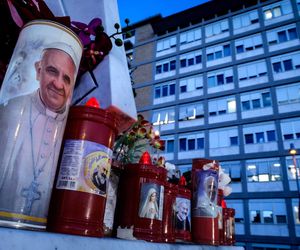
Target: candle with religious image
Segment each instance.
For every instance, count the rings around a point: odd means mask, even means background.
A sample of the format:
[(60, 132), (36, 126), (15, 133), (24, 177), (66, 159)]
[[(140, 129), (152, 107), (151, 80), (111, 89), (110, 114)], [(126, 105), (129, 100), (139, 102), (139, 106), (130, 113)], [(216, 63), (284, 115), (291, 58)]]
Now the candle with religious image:
[(103, 222), (106, 199), (108, 191), (108, 182), (111, 170), (112, 152), (113, 143), (117, 134), (118, 120), (115, 115), (108, 111), (99, 108), (88, 106), (71, 106), (64, 137), (62, 156), (60, 161), (58, 173), (52, 195), (48, 221), (47, 230), (55, 232), (89, 236), (104, 237)]
[(184, 241), (191, 241), (191, 190), (187, 188), (187, 184), (186, 180), (184, 176), (180, 176), (179, 182), (177, 186), (177, 192), (174, 209), (174, 219), (175, 237), (177, 242)]
[(163, 167), (153, 165), (149, 154), (145, 152), (141, 159), (140, 163), (125, 165), (120, 179), (119, 188), (119, 194), (117, 204), (116, 224), (117, 228), (117, 237), (127, 239), (140, 239), (153, 242), (164, 242), (163, 231), (163, 212), (165, 200), (164, 196), (165, 192), (165, 184), (167, 176), (167, 170)]
[(219, 174), (219, 165), (217, 161), (213, 160), (198, 158), (200, 159), (193, 159), (192, 170), (192, 189), (193, 193), (192, 208), (192, 238), (193, 242), (212, 245), (219, 245), (219, 235), (218, 218), (219, 210), (217, 206), (217, 198)]
[(0, 225), (9, 226), (18, 228), (45, 229), (47, 220), (48, 208), (55, 174), (63, 135), (73, 91), (82, 53), (82, 45), (76, 34), (66, 27), (55, 22), (43, 20), (36, 20), (26, 24), (21, 31), (3, 82), (0, 94), (0, 126), (1, 130), (0, 139)]

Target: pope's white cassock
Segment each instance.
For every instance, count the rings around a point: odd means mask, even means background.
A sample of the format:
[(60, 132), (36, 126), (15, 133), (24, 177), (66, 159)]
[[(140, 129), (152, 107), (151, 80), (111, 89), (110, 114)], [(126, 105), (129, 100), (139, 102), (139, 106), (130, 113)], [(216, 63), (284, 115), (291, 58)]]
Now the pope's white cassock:
[(15, 98), (11, 100), (5, 105), (0, 106), (0, 191), (0, 220), (5, 220), (18, 221), (18, 218), (25, 222), (31, 222), (44, 224), (47, 217), (49, 204), (63, 134), (66, 120), (67, 110), (59, 114), (46, 109), (39, 96), (39, 89), (30, 95)]

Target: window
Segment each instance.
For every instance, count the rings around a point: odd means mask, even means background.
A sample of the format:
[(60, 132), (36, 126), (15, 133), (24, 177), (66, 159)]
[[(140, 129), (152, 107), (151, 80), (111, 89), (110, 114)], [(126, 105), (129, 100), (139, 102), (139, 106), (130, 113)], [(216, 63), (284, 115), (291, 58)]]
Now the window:
[(214, 99), (210, 100), (208, 104), (209, 106), (209, 114), (213, 116), (219, 114), (217, 115), (222, 115), (236, 112), (236, 102), (235, 97), (229, 97), (225, 98), (219, 99)]
[[(263, 123), (259, 123), (251, 125), (250, 124), (244, 125), (243, 132), (245, 139), (245, 144), (249, 144), (253, 143), (257, 144), (258, 143), (264, 143), (276, 141), (275, 127), (274, 122), (267, 122)], [(249, 148), (248, 146), (245, 150)], [(274, 148), (274, 150), (276, 149), (278, 148)]]
[(196, 146), (195, 148), (196, 143), (195, 139), (188, 139), (188, 150), (195, 150)]
[(167, 37), (169, 38), (162, 39), (157, 42), (157, 47), (156, 51), (158, 52), (162, 51), (167, 50), (173, 47), (176, 47), (176, 36), (171, 36), (173, 37)]
[(267, 107), (271, 106), (271, 97), (270, 92), (265, 92), (267, 93), (262, 93), (262, 99), (263, 107)]
[(271, 105), (271, 97), (270, 92), (264, 92), (264, 90), (259, 92), (254, 92), (246, 93), (241, 95), (241, 99), (242, 111), (246, 111), (256, 109), (270, 107)]
[(226, 69), (210, 72), (209, 72), (207, 76), (209, 77), (207, 79), (208, 83), (208, 88), (214, 87), (226, 84), (230, 84), (233, 83), (233, 72), (232, 68), (226, 68)]
[(226, 44), (224, 45), (212, 47), (207, 48), (207, 52), (206, 57), (207, 55), (207, 61), (211, 61), (216, 60), (221, 58), (226, 57), (231, 55), (230, 45), (228, 44)]
[(197, 75), (195, 76), (189, 77), (180, 79), (179, 86), (180, 84), (180, 93), (184, 93), (188, 92), (192, 93), (196, 91), (197, 90), (202, 90), (203, 88), (203, 76), (201, 75)]
[[(250, 28), (248, 27), (254, 24), (258, 24), (258, 14), (257, 10), (255, 10), (250, 12), (249, 12), (239, 15), (233, 17), (233, 27), (235, 31), (243, 28)], [(246, 29), (245, 31), (247, 31)]]
[(169, 91), (168, 92), (169, 88), (167, 85), (163, 85), (165, 86), (162, 86), (162, 95), (163, 97), (167, 96)]
[(264, 143), (265, 141), (264, 137), (264, 133), (262, 132), (257, 132), (259, 133), (255, 133), (256, 137), (256, 141), (259, 143)]
[(264, 19), (267, 21), (275, 19), (279, 17), (287, 15), (291, 13), (292, 13), (292, 8), (290, 2), (291, 1), (284, 0), (286, 1), (282, 1), (272, 4), (268, 5), (264, 7), (263, 6)]
[(186, 138), (180, 138), (179, 141), (179, 151), (186, 151)]
[(283, 137), (284, 140), (288, 140), (299, 139), (300, 131), (300, 119), (294, 118), (293, 119), (289, 119), (281, 120), (281, 129)]
[(273, 9), (264, 11), (264, 16), (265, 20), (271, 19), (275, 17), (281, 16), (282, 15), (281, 13), (281, 9), (280, 7), (276, 7)]
[(246, 161), (246, 165), (248, 182), (267, 182), (280, 181), (281, 179), (281, 166), (279, 158), (265, 158), (267, 159), (248, 160)]
[(179, 136), (179, 151), (188, 151), (203, 150), (204, 148), (204, 134), (202, 133), (194, 134), (187, 134), (183, 135), (183, 134)]
[(260, 212), (259, 210), (253, 210), (255, 211), (250, 211), (250, 219), (251, 223), (261, 223)]
[(203, 104), (201, 103), (193, 103), (195, 104), (184, 105), (180, 106), (179, 111), (179, 121), (192, 120), (197, 119), (204, 118), (204, 113)]
[(290, 157), (286, 157), (286, 164), (288, 175), (288, 179), (291, 180), (295, 180), (297, 179), (296, 170), (299, 170), (298, 171), (298, 176), (300, 176), (300, 170), (298, 166), (300, 166), (300, 161), (298, 156), (297, 155), (295, 159), (296, 161), (297, 169), (295, 168), (294, 162), (292, 158)]
[(253, 102), (252, 103), (253, 109), (260, 108), (261, 107), (260, 103), (260, 99), (255, 99), (251, 101)]
[(181, 45), (191, 43), (197, 41), (201, 41), (201, 28), (195, 28), (195, 29), (184, 32), (180, 34), (180, 43)]
[(230, 137), (230, 144), (231, 146), (235, 146), (238, 145), (238, 137), (237, 136), (234, 136)]
[(273, 212), (271, 211), (262, 211), (263, 218), (263, 222), (268, 224), (270, 223), (274, 223), (273, 214)]
[(246, 144), (250, 144), (254, 143), (254, 141), (253, 134), (247, 134), (243, 135), (245, 136), (245, 142)]
[[(262, 48), (262, 38), (260, 34), (256, 34), (256, 35), (246, 37), (235, 41), (235, 43), (236, 53), (239, 54), (246, 52), (255, 50), (261, 48)], [(237, 57), (237, 59), (245, 58), (244, 57), (244, 56), (240, 58)]]
[(254, 79), (256, 78), (256, 83), (258, 78), (263, 77), (267, 75), (267, 71), (266, 62), (264, 61), (256, 61), (251, 63), (245, 64), (238, 66), (238, 73), (239, 81), (242, 81)]
[(218, 35), (222, 33), (228, 32), (229, 31), (228, 20), (222, 20), (222, 21), (211, 23), (213, 24), (208, 24), (205, 28), (205, 35), (207, 38), (210, 37)]
[(204, 149), (204, 138), (197, 138), (197, 148), (198, 150), (203, 149)]
[(243, 111), (250, 110), (250, 101), (243, 101), (242, 104), (242, 109)]
[(155, 87), (155, 98), (160, 98), (161, 96), (161, 87)]
[[(209, 132), (209, 141), (210, 149), (229, 148), (233, 146), (236, 148), (235, 145), (231, 145), (233, 139), (233, 141), (236, 140), (232, 137), (238, 137), (238, 132), (237, 127), (226, 127), (228, 128), (216, 129), (211, 129)], [(229, 149), (232, 150), (233, 148)]]
[(174, 123), (175, 121), (175, 113), (174, 108), (169, 108), (171, 109), (155, 110), (153, 113), (152, 119), (152, 123), (153, 125), (166, 124)]
[(268, 142), (276, 141), (276, 137), (275, 130), (270, 130), (268, 131), (267, 132), (267, 138)]
[(187, 53), (180, 56), (180, 67), (183, 68), (191, 66), (195, 64), (200, 64), (202, 63), (201, 56), (202, 52), (200, 51), (192, 51), (194, 52)]
[(276, 218), (277, 224), (287, 224), (287, 216), (285, 215), (276, 215)]
[(165, 73), (167, 72), (176, 70), (176, 60), (168, 59), (170, 60), (166, 60), (159, 62), (156, 63), (156, 74), (160, 74)]
[(276, 93), (277, 97), (278, 105), (283, 105), (296, 103), (300, 102), (300, 83), (296, 83), (298, 84), (284, 85), (286, 86), (276, 88)]
[[(241, 182), (241, 163), (239, 162), (221, 162), (220, 165), (221, 165), (224, 172), (229, 175), (231, 179), (231, 183), (236, 183)], [(235, 137), (230, 137), (233, 138)], [(237, 137), (236, 138), (237, 140)]]
[(172, 83), (162, 84), (155, 86), (154, 91), (154, 97), (155, 99), (170, 96), (175, 95), (175, 83), (171, 82)]
[[(286, 207), (286, 203), (284, 199), (279, 199), (273, 198), (271, 199), (249, 199), (249, 203), (250, 219), (251, 223), (256, 224), (254, 223), (271, 224), (280, 224), (284, 223), (283, 221), (286, 220), (287, 214)], [(278, 223), (277, 218), (282, 219), (282, 221), (283, 222), (279, 222)], [(274, 249), (278, 249), (276, 248), (279, 247), (274, 245)], [(256, 230), (255, 226), (253, 229)], [(272, 249), (268, 247), (267, 249)], [(252, 234), (256, 234), (254, 233), (252, 232)]]
[(165, 144), (166, 146), (165, 152), (166, 151), (168, 153), (173, 153), (174, 151), (174, 140), (167, 140)]
[(284, 70), (287, 71), (294, 69), (293, 68), (292, 60), (290, 59), (286, 60), (283, 61)]

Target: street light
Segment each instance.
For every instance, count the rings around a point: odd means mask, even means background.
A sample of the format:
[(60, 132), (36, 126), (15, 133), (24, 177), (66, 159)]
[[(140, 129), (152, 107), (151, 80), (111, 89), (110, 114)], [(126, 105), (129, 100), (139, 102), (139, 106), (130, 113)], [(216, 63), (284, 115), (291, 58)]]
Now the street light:
[(296, 159), (297, 149), (296, 151), (295, 147), (293, 143), (290, 143), (290, 146), (289, 153), (292, 157), (294, 167), (296, 171), (295, 174), (296, 172), (296, 180), (298, 195), (299, 202), (298, 207), (298, 219), (300, 222), (300, 204), (299, 189), (300, 191), (299, 184), (299, 179), (297, 165)]

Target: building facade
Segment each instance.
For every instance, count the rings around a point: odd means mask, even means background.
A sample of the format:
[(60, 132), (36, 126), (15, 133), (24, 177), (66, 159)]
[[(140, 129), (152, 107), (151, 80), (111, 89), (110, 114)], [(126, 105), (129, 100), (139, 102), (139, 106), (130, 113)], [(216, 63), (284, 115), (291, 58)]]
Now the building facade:
[[(136, 95), (137, 111), (154, 124), (167, 144), (164, 154), (167, 161), (174, 163), (182, 173), (192, 168), (192, 158), (208, 158), (218, 160), (225, 171), (232, 179), (231, 186), (234, 192), (226, 198), (228, 206), (236, 209), (235, 221), (237, 242), (247, 249), (300, 249), (300, 223), (298, 215), (299, 192), (297, 182), (297, 173), (289, 150), (291, 143), (300, 151), (300, 0), (267, 0), (223, 1), (215, 0), (167, 17), (155, 16), (127, 28), (133, 31), (133, 36), (125, 40), (125, 46), (130, 62)], [(300, 167), (300, 157), (296, 155), (296, 162)]]

